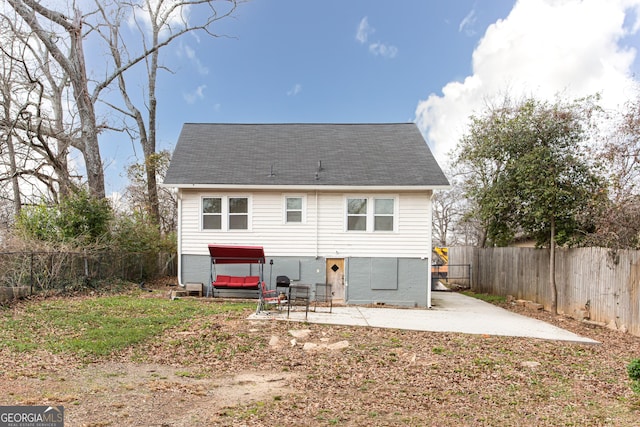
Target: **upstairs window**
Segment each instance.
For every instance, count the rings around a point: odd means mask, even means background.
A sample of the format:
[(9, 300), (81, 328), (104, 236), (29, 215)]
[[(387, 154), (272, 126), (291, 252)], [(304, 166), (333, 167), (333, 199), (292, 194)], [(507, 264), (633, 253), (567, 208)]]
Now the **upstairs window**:
[(347, 216), (346, 223), (346, 227), (347, 231), (384, 232), (391, 232), (395, 231), (397, 221), (396, 214), (397, 207), (396, 206), (397, 201), (395, 197), (355, 197), (346, 199), (346, 211)]
[(202, 216), (201, 223), (202, 230), (218, 230), (222, 231), (237, 230), (248, 230), (250, 222), (249, 217), (249, 197), (237, 197), (219, 196), (217, 197), (202, 197), (201, 202)]
[(202, 225), (203, 229), (208, 230), (222, 230), (222, 198), (205, 197), (202, 200), (203, 217), (202, 221)]
[(229, 197), (229, 209), (228, 226), (230, 230), (244, 230), (248, 229), (248, 199), (245, 197)]
[(374, 231), (394, 231), (394, 199), (390, 199), (376, 198), (374, 201)]
[(367, 198), (349, 198), (347, 201), (347, 230), (352, 231), (366, 231), (367, 217)]
[(286, 209), (286, 223), (303, 223), (303, 197), (286, 197), (285, 205)]

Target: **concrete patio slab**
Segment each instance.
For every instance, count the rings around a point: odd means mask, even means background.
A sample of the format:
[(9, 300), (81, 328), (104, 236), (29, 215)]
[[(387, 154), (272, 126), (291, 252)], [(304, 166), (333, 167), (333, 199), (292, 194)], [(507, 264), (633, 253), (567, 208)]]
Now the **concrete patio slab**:
[(598, 341), (584, 337), (542, 321), (517, 314), (483, 301), (454, 292), (433, 292), (432, 297), (432, 309), (415, 309), (349, 306), (333, 307), (332, 312), (326, 307), (318, 307), (317, 311), (309, 311), (306, 320), (304, 309), (297, 308), (287, 317), (287, 311), (271, 311), (267, 314), (260, 313), (251, 315), (251, 319), (273, 319), (300, 322), (385, 328), (438, 332), (451, 332), (472, 334), (523, 337), (571, 342), (585, 344), (598, 344)]

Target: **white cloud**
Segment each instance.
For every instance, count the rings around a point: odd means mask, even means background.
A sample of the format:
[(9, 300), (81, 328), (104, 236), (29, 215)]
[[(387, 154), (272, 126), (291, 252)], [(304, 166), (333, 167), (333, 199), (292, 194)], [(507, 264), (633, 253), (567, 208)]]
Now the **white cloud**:
[(185, 101), (189, 104), (193, 104), (197, 101), (203, 99), (204, 99), (204, 90), (205, 90), (207, 86), (205, 85), (199, 85), (194, 91), (187, 93), (183, 93), (183, 97)]
[[(631, 68), (636, 57), (636, 48), (622, 45), (624, 36), (639, 32), (638, 14), (630, 14), (630, 6), (640, 12), (640, 0), (564, 0), (519, 0), (507, 18), (490, 25), (473, 54), (473, 73), (462, 81), (448, 83), (442, 90), (442, 95), (431, 94), (416, 107), (416, 122), (441, 162), (446, 161), (446, 154), (454, 148), (465, 129), (469, 115), (481, 113), (486, 103), (508, 94), (513, 97), (532, 95), (540, 99), (552, 100), (559, 93), (566, 99), (601, 93), (604, 108), (618, 108), (632, 93), (634, 83)], [(625, 16), (636, 21), (625, 25)]]
[(464, 32), (469, 35), (473, 35), (477, 32), (473, 29), (473, 25), (477, 22), (477, 18), (475, 14), (475, 9), (472, 9), (462, 20), (459, 25), (459, 32)]
[(180, 43), (178, 47), (177, 54), (180, 57), (185, 57), (191, 62), (198, 73), (202, 75), (206, 75), (209, 74), (209, 70), (200, 60), (197, 55), (195, 50), (186, 44)]
[(133, 13), (129, 15), (128, 22), (129, 26), (133, 28), (139, 25), (147, 31), (151, 31), (152, 26), (151, 21), (150, 11), (157, 15), (156, 22), (164, 21), (166, 23), (161, 27), (160, 36), (164, 35), (173, 30), (182, 28), (188, 24), (190, 11), (190, 5), (182, 3), (178, 0), (151, 0), (148, 2), (142, 2), (138, 3), (134, 2)]
[(383, 43), (371, 43), (369, 46), (369, 51), (376, 56), (382, 56), (388, 58), (394, 58), (398, 51), (397, 47), (391, 45), (387, 45)]
[(365, 16), (360, 22), (356, 34), (356, 40), (363, 44), (367, 42), (369, 35), (376, 31), (370, 26), (368, 22), (368, 18)]
[[(387, 58), (393, 58), (397, 55), (398, 49), (397, 47), (389, 44), (378, 41), (379, 42), (373, 42), (368, 45), (369, 52), (375, 56), (381, 56)], [(356, 34), (356, 40), (363, 44), (367, 43), (370, 35), (374, 33), (375, 29), (369, 25), (366, 15), (360, 22)]]
[(291, 89), (287, 91), (287, 95), (290, 96), (295, 96), (301, 92), (302, 90), (302, 85), (298, 83), (296, 83)]

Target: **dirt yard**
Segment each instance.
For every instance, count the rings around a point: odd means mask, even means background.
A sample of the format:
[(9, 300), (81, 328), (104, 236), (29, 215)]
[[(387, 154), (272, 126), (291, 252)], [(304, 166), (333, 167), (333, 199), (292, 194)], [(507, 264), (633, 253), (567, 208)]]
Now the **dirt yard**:
[[(525, 313), (599, 341), (602, 345), (581, 345), (530, 339), (293, 323), (271, 320), (246, 320), (251, 311), (197, 318), (179, 330), (172, 330), (151, 341), (90, 363), (71, 355), (56, 355), (45, 352), (17, 354), (0, 348), (0, 405), (64, 405), (66, 426), (271, 426), (332, 425), (355, 426), (636, 426), (640, 425), (640, 399), (631, 392), (626, 366), (634, 358), (640, 358), (640, 338), (546, 313)], [(166, 298), (166, 290), (161, 289), (143, 297)], [(210, 299), (202, 300), (202, 304), (217, 304)], [(515, 306), (506, 307), (512, 310), (524, 310)]]

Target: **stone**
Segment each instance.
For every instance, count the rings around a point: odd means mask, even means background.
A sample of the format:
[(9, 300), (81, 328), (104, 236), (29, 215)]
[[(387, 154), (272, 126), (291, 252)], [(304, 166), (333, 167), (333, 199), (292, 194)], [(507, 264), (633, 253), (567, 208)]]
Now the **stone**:
[(315, 350), (318, 348), (318, 344), (311, 342), (306, 342), (303, 346), (303, 350), (306, 351), (310, 351)]
[(311, 329), (299, 329), (295, 330), (289, 330), (289, 334), (298, 339), (304, 339), (308, 338), (311, 333)]
[(534, 369), (540, 366), (541, 366), (541, 364), (540, 362), (532, 361), (523, 361), (522, 363), (521, 361), (521, 366), (528, 368)]
[(345, 340), (341, 341), (339, 341), (335, 343), (327, 345), (327, 349), (328, 348), (331, 350), (338, 350), (343, 349), (349, 347), (349, 342)]
[(271, 336), (271, 338), (269, 342), (269, 346), (273, 347), (278, 345), (280, 341), (279, 337), (275, 336)]
[(530, 310), (536, 311), (541, 310), (544, 308), (542, 304), (537, 303), (529, 301), (528, 300), (525, 304), (525, 307)]

